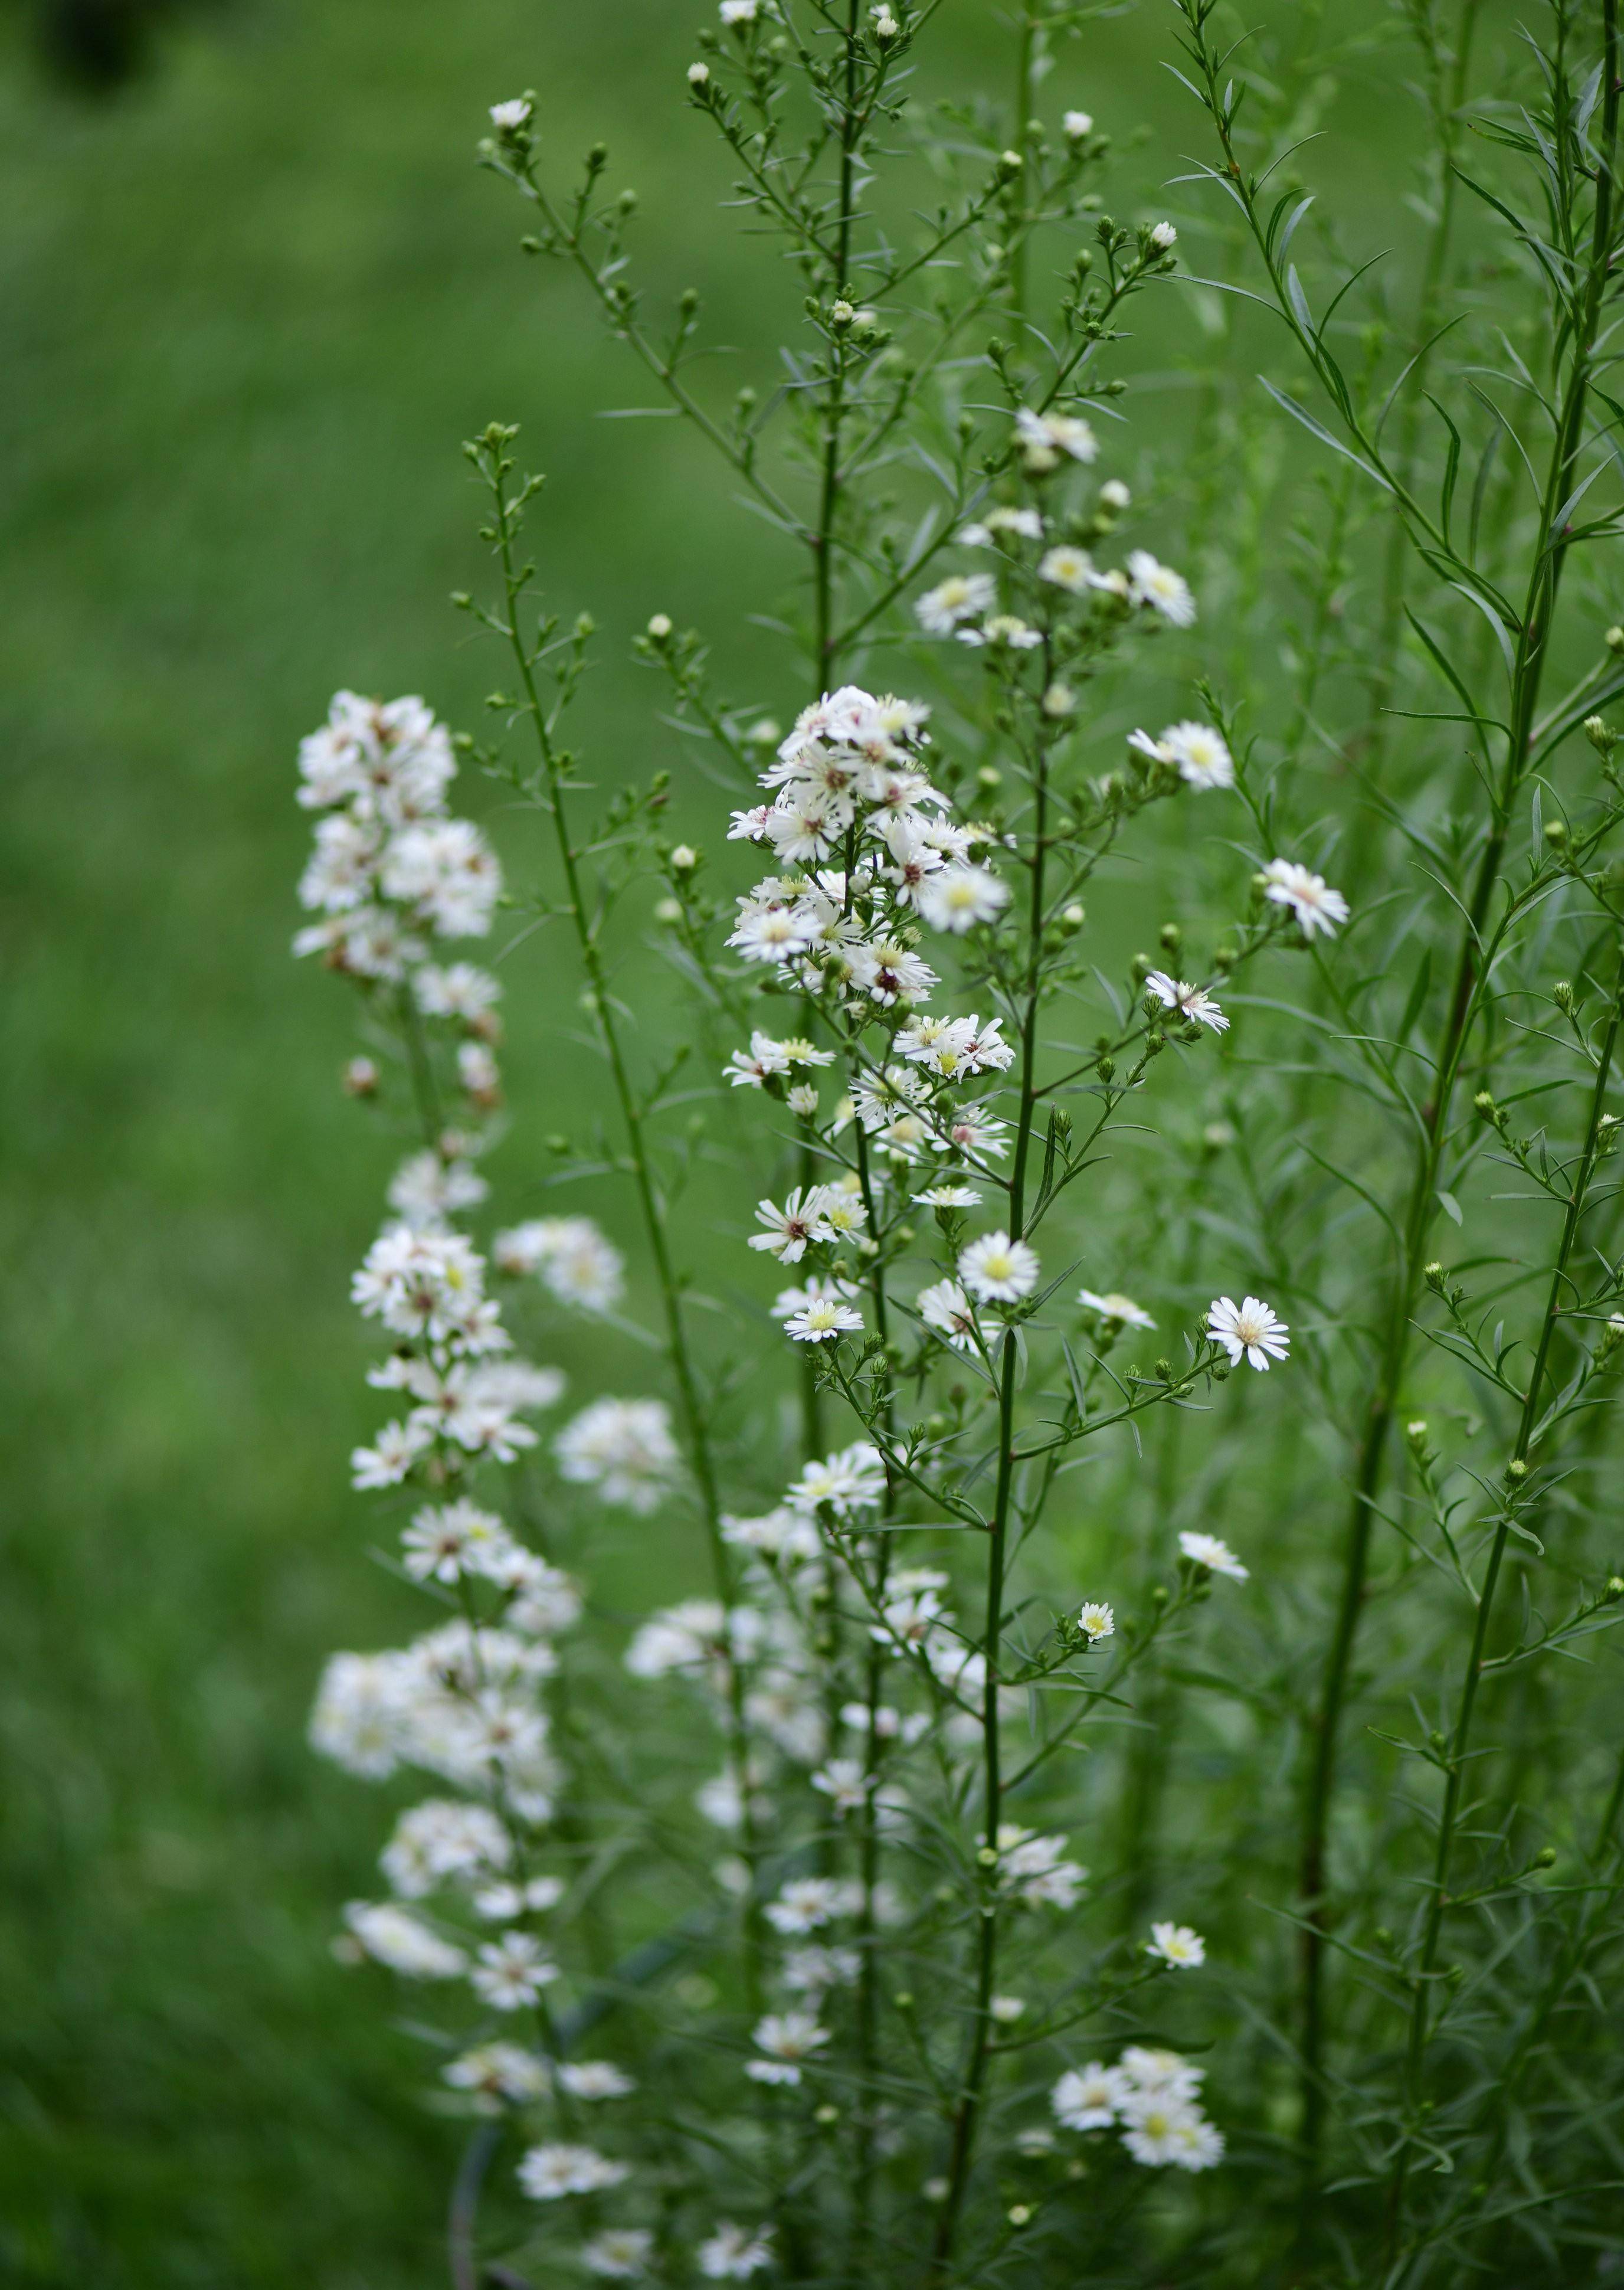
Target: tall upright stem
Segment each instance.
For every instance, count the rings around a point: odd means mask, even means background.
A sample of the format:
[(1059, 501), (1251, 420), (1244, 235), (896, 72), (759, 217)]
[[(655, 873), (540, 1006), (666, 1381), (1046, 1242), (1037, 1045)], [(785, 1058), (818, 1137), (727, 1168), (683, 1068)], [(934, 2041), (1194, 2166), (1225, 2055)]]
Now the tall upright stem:
[[(1012, 148), (1024, 151), (1027, 140), (1027, 125), (1034, 107), (1034, 71), (1037, 58), (1037, 0), (1022, 0), (1017, 56), (1015, 115), (1012, 124)], [(1010, 258), (1010, 306), (1019, 326), (1025, 321), (1028, 295), (1028, 234), (1024, 226), (1014, 234)]]
[[(949, 2273), (983, 2108), (992, 2028), (991, 2006), (999, 1939), (997, 1844), (1003, 1795), (999, 1732), (999, 1696), (1004, 1600), (1014, 1481), (1014, 1412), (1019, 1382), (1020, 1341), (1012, 1325), (1004, 1331), (999, 1364), (999, 1445), (994, 1509), (989, 1528), (982, 1645), (985, 1669), (982, 1708), (983, 1852), (992, 1856), (979, 1867), (975, 1997), (966, 2063), (952, 2126), (948, 2180), (932, 2257), (939, 2278)], [(1049, 800), (1047, 743), (1040, 736), (1034, 784), (1034, 836), (1020, 1043), (1020, 1105), (1009, 1190), (1009, 1231), (1015, 1239), (1025, 1235), (1027, 1175), (1037, 1098), (1037, 1028), (1042, 999), (1041, 974)]]
[(1569, 1269), (1602, 1146), (1603, 1121), (1624, 1005), (1624, 970), (1621, 965), (1605, 1035), (1598, 1056), (1584, 1143), (1567, 1204), (1534, 1357), (1522, 1406), (1504, 1496), (1493, 1533), (1484, 1582), (1477, 1597), (1470, 1645), (1445, 1758), (1445, 1784), (1418, 1967), (1412, 1978), (1412, 1999), (1405, 2070), (1405, 2116), (1389, 2194), (1389, 2258), (1400, 2231), (1411, 2153), (1410, 2129), (1420, 2100), (1438, 1951), (1450, 1897), (1451, 1873), (1475, 1712), (1503, 1561), (1516, 1515), (1515, 1485), (1524, 1472), (1537, 1430), (1550, 1355), (1571, 1283)]
[[(1434, 71), (1433, 128), (1439, 157), (1438, 204), (1429, 237), (1416, 316), (1414, 356), (1402, 412), (1396, 464), (1406, 490), (1413, 492), (1418, 470), (1421, 412), (1427, 369), (1441, 317), (1458, 198), (1458, 183), (1453, 163), (1460, 114), (1465, 100), (1472, 44), (1482, 0), (1460, 0), (1455, 44), (1446, 69)], [(1404, 521), (1395, 514), (1389, 524), (1384, 564), (1375, 668), (1371, 687), (1368, 738), (1372, 769), (1380, 766), (1396, 675), (1409, 550)]]
[[(1573, 486), (1612, 249), (1614, 161), (1619, 109), (1617, 0), (1604, 0), (1603, 92), (1589, 253), (1584, 285), (1572, 315), (1572, 348), (1512, 664), (1508, 737), (1455, 962), (1451, 990), (1432, 1066), (1433, 1090), (1422, 1112), (1402, 1246), (1383, 1319), (1384, 1331), (1355, 1463), (1352, 1500), (1345, 1535), (1342, 1586), (1313, 1724), (1313, 1747), (1306, 1791), (1300, 1885), (1307, 1915), (1302, 1941), (1302, 2072), (1305, 2216), (1311, 2203), (1324, 2127), (1324, 1962), (1330, 1920), (1326, 1892), (1326, 1842), (1337, 1776), (1340, 1726), (1365, 1592), (1373, 1511), (1411, 1340), (1411, 1326), (1437, 1207), (1438, 1176), (1454, 1092), (1478, 1007), (1484, 929), (1503, 869), (1510, 815), (1524, 781), (1568, 544), (1558, 521)], [(1573, 135), (1570, 119), (1558, 125), (1564, 142)]]
[[(535, 677), (534, 656), (518, 624), (525, 584), (515, 562), (513, 548), (517, 512), (507, 492), (508, 464), (498, 449), (491, 449), (488, 470), (497, 507), (496, 532), (506, 597), (505, 628), (540, 757), (568, 909), (627, 1142), (628, 1157), (660, 1293), (667, 1361), (676, 1393), (679, 1421), (708, 1542), (714, 1575), (724, 1609), (731, 1611), (736, 1589), (731, 1555), (724, 1537), (722, 1502), (708, 1415), (698, 1385), (683, 1300), (683, 1285), (672, 1257), (664, 1206), (653, 1171), (644, 1116), (628, 1066), (597, 934), (589, 917), (577, 853), (569, 829), (563, 774)], [(738, 1779), (741, 1810), (740, 1845), (752, 1879), (743, 1902), (743, 1970), (748, 2009), (759, 2011), (762, 1999), (762, 1920), (755, 1878), (758, 1848), (748, 1785), (748, 1744), (743, 1673), (728, 1644), (724, 1648), (730, 1761)]]

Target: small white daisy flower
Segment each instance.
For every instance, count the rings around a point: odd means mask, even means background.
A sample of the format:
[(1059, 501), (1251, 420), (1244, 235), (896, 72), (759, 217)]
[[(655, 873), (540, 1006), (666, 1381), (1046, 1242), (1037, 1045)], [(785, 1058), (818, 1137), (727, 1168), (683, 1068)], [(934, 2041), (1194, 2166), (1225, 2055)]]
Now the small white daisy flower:
[(1013, 1239), (1005, 1232), (997, 1231), (972, 1241), (959, 1255), (958, 1272), (964, 1287), (982, 1301), (1013, 1302), (1031, 1293), (1038, 1279), (1040, 1269), (1037, 1254), (1023, 1241)]
[(1104, 1319), (1116, 1321), (1127, 1327), (1154, 1330), (1157, 1325), (1151, 1317), (1132, 1299), (1117, 1292), (1096, 1293), (1085, 1288), (1078, 1293), (1077, 1301), (1084, 1308)]
[(1291, 909), (1307, 939), (1318, 934), (1332, 936), (1336, 928), (1348, 919), (1350, 910), (1344, 896), (1326, 884), (1323, 877), (1300, 864), (1276, 858), (1263, 869), (1266, 884), (1265, 896), (1268, 901)]
[(1248, 1294), (1238, 1308), (1229, 1297), (1220, 1297), (1208, 1308), (1207, 1325), (1209, 1334), (1228, 1351), (1232, 1365), (1238, 1365), (1244, 1356), (1254, 1369), (1267, 1373), (1271, 1361), (1284, 1359), (1289, 1352), (1289, 1330), (1266, 1302)]
[(1238, 1581), (1249, 1579), (1249, 1571), (1221, 1539), (1199, 1532), (1184, 1530), (1180, 1536), (1180, 1544), (1184, 1556), (1196, 1565)]
[(1183, 628), (1192, 625), (1197, 616), (1194, 597), (1183, 576), (1159, 563), (1148, 551), (1138, 550), (1131, 553), (1127, 561), (1128, 598), (1132, 604), (1156, 611), (1173, 626)]
[(1145, 988), (1164, 1008), (1178, 1010), (1187, 1020), (1204, 1024), (1217, 1032), (1228, 1031), (1230, 1022), (1215, 999), (1200, 986), (1172, 979), (1166, 973), (1156, 970), (1147, 976)]
[(1193, 1928), (1169, 1921), (1153, 1923), (1151, 1941), (1147, 1944), (1147, 1953), (1177, 1969), (1194, 1969), (1204, 1963), (1204, 1941)]

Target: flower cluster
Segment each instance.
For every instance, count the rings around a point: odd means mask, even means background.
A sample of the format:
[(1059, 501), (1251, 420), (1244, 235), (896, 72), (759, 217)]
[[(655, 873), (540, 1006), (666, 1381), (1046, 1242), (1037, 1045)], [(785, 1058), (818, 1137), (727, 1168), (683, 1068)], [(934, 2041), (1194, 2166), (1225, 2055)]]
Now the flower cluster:
[(460, 965), (446, 973), (427, 965), (429, 941), (486, 936), (501, 888), (500, 867), (477, 826), (447, 815), (447, 792), (457, 770), (451, 739), (421, 700), (412, 696), (380, 704), (344, 690), (333, 699), (326, 724), (301, 741), (300, 802), (318, 813), (314, 853), (299, 885), (301, 904), (324, 917), (295, 938), (296, 954), (321, 953), (331, 965), (364, 978), (395, 983), (428, 969), (413, 986), (427, 1010), (436, 1001), (475, 1021), (486, 1016), (497, 993), (493, 983)]
[(1225, 2140), (1203, 2112), (1198, 2095), (1204, 2071), (1172, 2052), (1130, 2045), (1115, 2068), (1094, 2062), (1062, 2075), (1050, 2096), (1053, 2113), (1062, 2127), (1084, 2133), (1119, 2128), (1124, 2147), (1136, 2162), (1151, 2167), (1169, 2166), (1192, 2173), (1213, 2168), (1222, 2159)]

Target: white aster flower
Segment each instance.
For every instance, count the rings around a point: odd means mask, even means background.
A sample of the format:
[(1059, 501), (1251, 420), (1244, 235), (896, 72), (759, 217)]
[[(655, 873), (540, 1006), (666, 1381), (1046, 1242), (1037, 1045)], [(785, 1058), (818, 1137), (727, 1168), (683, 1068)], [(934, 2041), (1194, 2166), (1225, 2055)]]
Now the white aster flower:
[(1130, 2086), (1121, 2070), (1108, 2069), (1098, 2062), (1092, 2062), (1080, 2070), (1069, 2070), (1061, 2076), (1051, 2093), (1051, 2105), (1058, 2121), (1067, 2128), (1082, 2131), (1107, 2128), (1116, 2122), (1121, 2103)]
[(624, 1661), (631, 1675), (649, 1680), (678, 1670), (700, 1670), (725, 1657), (729, 1641), (727, 1612), (719, 1601), (692, 1598), (656, 1614), (636, 1631)]
[(1077, 1626), (1092, 1644), (1115, 1634), (1114, 1611), (1109, 1605), (1102, 1602), (1085, 1602), (1079, 1609), (1076, 1618)]
[(861, 1314), (846, 1303), (826, 1298), (810, 1302), (805, 1308), (791, 1315), (785, 1323), (786, 1333), (796, 1342), (821, 1343), (838, 1338), (841, 1334), (860, 1332), (864, 1325)]
[(1232, 1365), (1238, 1365), (1244, 1356), (1253, 1369), (1267, 1373), (1271, 1361), (1284, 1359), (1289, 1353), (1289, 1330), (1266, 1302), (1248, 1294), (1238, 1308), (1228, 1295), (1215, 1300), (1208, 1309), (1207, 1328), (1212, 1337), (1228, 1351)]
[(350, 1902), (344, 1908), (344, 1921), (365, 1954), (374, 1961), (402, 1976), (413, 1979), (443, 1979), (458, 1976), (467, 1967), (464, 1951), (439, 1937), (415, 1915), (391, 1903)]
[(1041, 1266), (1035, 1252), (1023, 1241), (1013, 1239), (1005, 1232), (996, 1231), (972, 1241), (960, 1254), (957, 1271), (964, 1287), (981, 1301), (1013, 1302), (1031, 1293), (1038, 1279)]
[(801, 1935), (817, 1930), (841, 1916), (854, 1914), (861, 1905), (861, 1886), (852, 1881), (813, 1878), (791, 1880), (782, 1887), (777, 1898), (765, 1905), (765, 1918), (777, 1932), (788, 1935)]
[(914, 1205), (929, 1206), (934, 1209), (965, 1209), (979, 1205), (982, 1197), (979, 1191), (968, 1185), (941, 1184), (931, 1187), (923, 1192), (911, 1196)]
[(697, 2254), (701, 2273), (708, 2279), (745, 2279), (772, 2264), (772, 2228), (766, 2228), (755, 2234), (730, 2221), (719, 2222), (714, 2235), (700, 2245)]
[(1118, 1292), (1096, 1293), (1085, 1288), (1078, 1293), (1077, 1301), (1084, 1309), (1108, 1321), (1115, 1321), (1124, 1326), (1154, 1330), (1156, 1325), (1153, 1318), (1132, 1299)]
[(752, 2039), (766, 2057), (746, 2063), (746, 2074), (759, 2082), (788, 2086), (798, 2085), (802, 2078), (801, 2062), (829, 2041), (829, 2034), (812, 2014), (795, 2012), (765, 2016), (756, 2027)]
[(556, 2071), (559, 2086), (578, 2100), (595, 2102), (628, 2095), (636, 2087), (635, 2081), (620, 2068), (609, 2062), (563, 2062)]
[(780, 1262), (788, 1265), (798, 1262), (810, 1244), (831, 1238), (833, 1233), (826, 1214), (828, 1189), (820, 1185), (791, 1190), (781, 1207), (766, 1198), (757, 1204), (756, 1219), (766, 1229), (749, 1237), (748, 1245), (751, 1249), (771, 1253)]
[(1199, 790), (1232, 788), (1235, 777), (1232, 756), (1220, 733), (1204, 724), (1191, 720), (1173, 725), (1162, 732), (1160, 748), (1189, 786)]
[(998, 1831), (999, 1876), (1003, 1886), (1026, 1902), (1068, 1910), (1075, 1905), (1088, 1873), (1080, 1864), (1064, 1858), (1067, 1840), (1063, 1837), (1037, 1835), (1014, 1827), (1004, 1827)]
[(855, 1987), (860, 1976), (862, 1959), (857, 1950), (813, 1944), (787, 1951), (780, 1969), (784, 1986), (793, 1992), (819, 1997), (833, 1987)]
[(420, 920), (444, 937), (482, 936), (488, 933), (501, 885), (500, 867), (475, 823), (460, 819), (427, 821), (405, 828), (393, 837), (383, 854), (380, 880), (388, 896), (414, 909)]
[(1348, 919), (1350, 910), (1344, 896), (1326, 884), (1323, 877), (1300, 864), (1276, 858), (1263, 869), (1266, 884), (1265, 897), (1271, 902), (1290, 908), (1308, 940), (1317, 934), (1333, 935), (1336, 928)]
[(590, 2194), (620, 2183), (628, 2175), (628, 2167), (583, 2146), (549, 2142), (530, 2149), (521, 2159), (517, 2173), (521, 2189), (534, 2200), (548, 2201), (576, 2194)]
[(967, 1353), (977, 1349), (977, 1327), (973, 1308), (959, 1282), (945, 1278), (920, 1291), (915, 1305), (924, 1325), (939, 1334), (955, 1349)]
[(644, 2229), (608, 2230), (581, 2246), (581, 2261), (588, 2271), (602, 2278), (633, 2279), (647, 2271), (653, 2250), (652, 2231)]
[(1237, 1581), (1249, 1580), (1249, 1571), (1222, 1540), (1202, 1532), (1184, 1531), (1180, 1533), (1180, 1544), (1184, 1556), (1196, 1565)]
[(722, 23), (727, 27), (752, 22), (758, 16), (757, 0), (720, 0), (719, 13)]
[(1188, 2152), (1201, 2118), (1188, 2105), (1164, 2096), (1130, 2094), (1123, 2107), (1124, 2144), (1136, 2161), (1150, 2168), (1177, 2163)]
[(1149, 234), (1149, 244), (1160, 252), (1168, 252), (1176, 244), (1178, 236), (1176, 228), (1168, 221), (1163, 220), (1155, 225)]
[(854, 1758), (832, 1758), (810, 1776), (812, 1788), (829, 1798), (837, 1816), (861, 1809), (877, 1778), (868, 1773), (860, 1760)]
[(542, 1989), (558, 1977), (558, 1967), (544, 1958), (539, 1942), (530, 1934), (516, 1932), (483, 1945), (469, 1980), (478, 1994), (496, 2010), (508, 2013), (534, 2005)]
[(957, 631), (958, 642), (972, 646), (1004, 646), (1015, 650), (1036, 649), (1043, 641), (1042, 634), (1016, 614), (997, 614), (989, 617), (979, 629), (962, 628)]
[(448, 1881), (471, 1878), (507, 1865), (513, 1847), (500, 1820), (486, 1806), (457, 1799), (429, 1799), (403, 1813), (380, 1858), (380, 1865), (394, 1892), (405, 1898), (420, 1898)]
[(499, 131), (506, 132), (520, 128), (531, 118), (532, 106), (527, 99), (506, 100), (490, 107), (489, 116)]
[(679, 1458), (670, 1429), (668, 1411), (662, 1401), (604, 1398), (591, 1404), (565, 1428), (555, 1443), (554, 1452), (564, 1477), (572, 1482), (596, 1486), (604, 1501), (646, 1516), (656, 1509), (668, 1493)]
[(987, 546), (1004, 535), (1036, 540), (1044, 537), (1044, 522), (1040, 513), (1031, 507), (1000, 507), (989, 510), (982, 520), (963, 529), (958, 537), (964, 545)]
[(1197, 614), (1193, 594), (1181, 575), (1164, 565), (1149, 552), (1139, 550), (1131, 553), (1127, 561), (1128, 598), (1133, 605), (1155, 610), (1172, 625), (1182, 628), (1192, 625)]
[(1086, 551), (1068, 545), (1061, 545), (1049, 549), (1038, 565), (1039, 576), (1071, 593), (1081, 593), (1090, 588), (1093, 571), (1092, 560)]
[(1062, 119), (1062, 131), (1068, 140), (1075, 142), (1083, 140), (1092, 132), (1093, 123), (1092, 116), (1084, 111), (1073, 109), (1064, 113)]
[(471, 2094), (477, 2112), (498, 2114), (503, 2102), (520, 2106), (544, 2096), (551, 2086), (546, 2062), (512, 2044), (497, 2041), (476, 2046), (446, 2065), (442, 2073), (444, 2081), (452, 2088)]
[(1146, 977), (1146, 989), (1165, 1009), (1176, 1009), (1188, 1021), (1203, 1024), (1219, 1033), (1228, 1029), (1229, 1021), (1216, 999), (1198, 985), (1175, 980), (1164, 972), (1153, 971)]
[(944, 635), (953, 634), (962, 622), (978, 618), (990, 609), (996, 601), (996, 582), (990, 574), (951, 575), (917, 599), (915, 609), (920, 623), (928, 633)]
[(473, 1905), (476, 1913), (489, 1922), (511, 1922), (534, 1910), (545, 1910), (556, 1905), (564, 1890), (563, 1880), (553, 1876), (532, 1878), (523, 1885), (505, 1882), (485, 1886), (475, 1894)]
[(838, 1518), (876, 1509), (884, 1493), (885, 1479), (883, 1459), (878, 1450), (868, 1442), (859, 1442), (848, 1448), (806, 1465), (787, 1491), (786, 1501), (791, 1509), (804, 1515), (812, 1515), (826, 1504)]
[(932, 928), (964, 935), (975, 926), (993, 921), (1009, 900), (1009, 887), (985, 868), (955, 863), (924, 877), (916, 894), (916, 904), (923, 917)]
[(1191, 1969), (1200, 1966), (1204, 1961), (1204, 1940), (1193, 1928), (1169, 1921), (1153, 1923), (1151, 1941), (1147, 1944), (1147, 1953), (1174, 1968)]
[(1054, 468), (1062, 454), (1084, 465), (1093, 461), (1098, 452), (1097, 438), (1089, 423), (1078, 418), (1057, 414), (1040, 414), (1023, 407), (1016, 414), (1016, 434), (1022, 445), (1027, 468), (1037, 475)]
[(474, 1554), (508, 1546), (512, 1541), (501, 1518), (464, 1500), (452, 1504), (420, 1509), (402, 1535), (404, 1566), (414, 1580), (455, 1583), (465, 1570), (474, 1571)]

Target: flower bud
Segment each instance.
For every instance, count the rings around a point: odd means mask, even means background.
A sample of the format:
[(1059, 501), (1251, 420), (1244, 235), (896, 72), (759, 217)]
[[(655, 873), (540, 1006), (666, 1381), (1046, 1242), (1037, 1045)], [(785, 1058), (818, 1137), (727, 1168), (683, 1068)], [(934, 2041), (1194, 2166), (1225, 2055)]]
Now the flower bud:
[(699, 864), (699, 855), (692, 846), (686, 844), (680, 844), (673, 848), (669, 855), (669, 865), (674, 872), (689, 872)]
[(687, 79), (690, 86), (697, 91), (705, 88), (710, 80), (709, 67), (704, 63), (696, 61), (688, 68)]
[(673, 624), (669, 617), (662, 612), (652, 616), (647, 623), (646, 632), (650, 639), (657, 645), (662, 645), (670, 637), (673, 629)]

